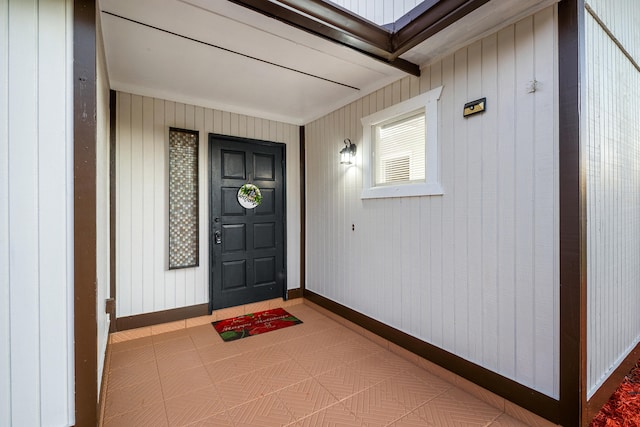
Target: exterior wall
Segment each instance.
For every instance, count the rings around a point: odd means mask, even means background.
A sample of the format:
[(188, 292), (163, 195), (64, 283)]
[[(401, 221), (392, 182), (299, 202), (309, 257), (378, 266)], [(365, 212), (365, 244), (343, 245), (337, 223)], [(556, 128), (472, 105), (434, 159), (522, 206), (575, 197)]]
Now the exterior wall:
[[(287, 163), (286, 175), (287, 197), (287, 284), (289, 289), (300, 288), (300, 243), (299, 130), (298, 126), (163, 100), (128, 94), (119, 92), (117, 96), (117, 226), (117, 285), (116, 300), (118, 317), (176, 308), (205, 303), (209, 301), (208, 278), (209, 273), (208, 198), (208, 133), (213, 133), (285, 143)], [(168, 271), (168, 217), (168, 179), (168, 127), (199, 130), (200, 246), (199, 267)]]
[[(589, 12), (585, 12), (585, 97), (583, 141), (585, 146), (587, 178), (587, 389), (590, 398), (640, 340), (640, 221), (640, 119), (636, 103), (640, 95), (640, 72), (622, 52)], [(640, 10), (636, 0), (620, 0), (615, 2), (589, 1), (592, 10), (633, 57), (636, 63), (640, 63), (640, 31), (637, 25), (640, 20)]]
[(109, 316), (105, 310), (106, 299), (110, 297), (110, 229), (109, 216), (110, 210), (109, 195), (109, 179), (110, 175), (109, 166), (110, 123), (109, 114), (109, 84), (100, 23), (100, 13), (95, 20), (98, 24), (96, 36), (96, 56), (97, 92), (96, 96), (97, 110), (96, 187), (96, 238), (97, 304), (98, 358), (97, 364), (98, 370), (98, 388), (100, 387), (108, 337), (110, 321)]
[[(421, 78), (405, 78), (307, 125), (307, 289), (555, 398), (559, 395), (559, 240), (557, 101), (557, 20), (555, 5), (422, 68)], [(354, 165), (346, 168), (338, 162), (343, 139), (348, 137), (361, 147), (362, 133), (360, 118), (441, 85), (439, 128), (441, 182), (446, 194), (439, 196), (362, 200), (361, 150)], [(464, 103), (486, 96), (487, 112), (467, 119), (461, 117)], [(530, 81), (538, 80), (537, 92), (529, 93)]]
[(73, 306), (73, 194), (72, 59), (72, 3), (68, 1), (2, 0), (0, 7), (0, 114), (0, 426), (74, 425)]

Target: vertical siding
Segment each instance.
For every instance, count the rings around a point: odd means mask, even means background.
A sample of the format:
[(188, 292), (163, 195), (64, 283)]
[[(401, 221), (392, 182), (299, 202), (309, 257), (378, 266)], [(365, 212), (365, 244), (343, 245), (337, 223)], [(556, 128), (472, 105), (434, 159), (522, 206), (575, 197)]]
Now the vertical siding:
[[(286, 143), (287, 239), (287, 284), (289, 289), (300, 288), (300, 263), (299, 259), (300, 229), (299, 130), (297, 126), (190, 105), (124, 93), (117, 93), (117, 127), (116, 131), (117, 149), (117, 250), (117, 316), (126, 316), (194, 305), (208, 302), (208, 260), (208, 133), (214, 133)], [(168, 226), (168, 199), (167, 194), (168, 172), (168, 130), (170, 126), (200, 131), (199, 162), (200, 216), (200, 267), (169, 271), (167, 258)]]
[[(307, 288), (324, 296), (557, 399), (558, 395), (559, 310), (557, 80), (555, 7), (550, 7), (423, 68), (421, 78), (405, 78), (307, 125)], [(441, 181), (446, 193), (442, 196), (360, 200), (362, 154), (358, 153), (357, 165), (346, 168), (339, 164), (338, 153), (342, 139), (348, 137), (360, 146), (362, 139), (360, 118), (442, 84), (439, 121)], [(462, 118), (463, 103), (487, 96), (487, 113), (467, 119)], [(529, 93), (528, 87), (533, 80), (539, 81), (537, 91)]]
[[(635, 105), (640, 94), (640, 73), (589, 13), (585, 13), (586, 59), (585, 82), (585, 119), (584, 139), (588, 156), (587, 171), (588, 228), (587, 233), (587, 291), (588, 305), (587, 350), (588, 354), (587, 389), (590, 397), (640, 340), (640, 242), (638, 238), (640, 234), (640, 144), (640, 116)], [(634, 51), (634, 43), (626, 44), (629, 32), (636, 31), (636, 49), (638, 44), (637, 27), (640, 11), (635, 0), (608, 2), (605, 14), (601, 19), (630, 52)], [(635, 62), (640, 61), (640, 57), (635, 56)]]
[(97, 363), (98, 371), (98, 388), (100, 388), (110, 322), (111, 320), (105, 309), (106, 300), (110, 297), (110, 225), (109, 221), (110, 205), (109, 193), (110, 179), (110, 151), (109, 84), (101, 30), (98, 13), (98, 25), (96, 37), (96, 54), (97, 92), (96, 96), (97, 110), (96, 181), (96, 250), (97, 300), (96, 312), (97, 316), (98, 348), (98, 359)]
[(640, 61), (640, 28), (637, 24), (640, 20), (640, 9), (637, 0), (586, 0), (585, 4), (589, 6), (605, 24), (618, 40), (632, 56), (636, 62)]
[(0, 1), (0, 92), (0, 189), (0, 379), (0, 425), (73, 425), (73, 388), (72, 269), (72, 157), (70, 151), (72, 145), (71, 110), (71, 3), (67, 2)]

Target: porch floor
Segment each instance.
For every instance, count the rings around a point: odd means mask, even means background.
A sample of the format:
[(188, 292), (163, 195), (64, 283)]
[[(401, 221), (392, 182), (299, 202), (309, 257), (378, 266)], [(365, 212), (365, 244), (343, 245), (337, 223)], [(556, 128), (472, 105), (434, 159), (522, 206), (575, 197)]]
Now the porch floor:
[(265, 334), (225, 343), (209, 324), (112, 344), (106, 380), (105, 426), (334, 426), (523, 426), (527, 425), (507, 415), (503, 409), (492, 406), (339, 323), (305, 303), (285, 308), (305, 323)]

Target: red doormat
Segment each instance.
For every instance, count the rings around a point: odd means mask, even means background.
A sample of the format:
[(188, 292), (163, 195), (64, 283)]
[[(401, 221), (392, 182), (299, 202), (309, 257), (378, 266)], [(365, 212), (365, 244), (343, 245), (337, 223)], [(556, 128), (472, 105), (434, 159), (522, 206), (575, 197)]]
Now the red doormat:
[(281, 308), (268, 310), (254, 313), (214, 322), (211, 323), (224, 341), (231, 341), (295, 325), (303, 322), (283, 309)]

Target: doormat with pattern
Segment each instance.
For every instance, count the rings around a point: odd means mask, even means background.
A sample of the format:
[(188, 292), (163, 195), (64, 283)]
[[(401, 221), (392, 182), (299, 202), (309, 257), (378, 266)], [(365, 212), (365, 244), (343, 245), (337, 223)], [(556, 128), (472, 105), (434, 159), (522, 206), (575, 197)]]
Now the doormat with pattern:
[(302, 321), (281, 308), (268, 310), (244, 315), (211, 323), (224, 341), (231, 341), (268, 332), (302, 323)]

